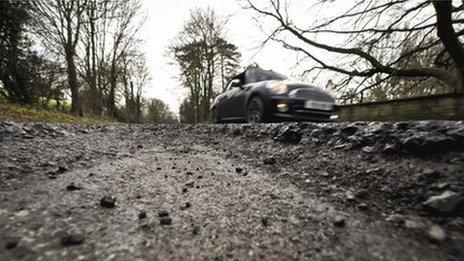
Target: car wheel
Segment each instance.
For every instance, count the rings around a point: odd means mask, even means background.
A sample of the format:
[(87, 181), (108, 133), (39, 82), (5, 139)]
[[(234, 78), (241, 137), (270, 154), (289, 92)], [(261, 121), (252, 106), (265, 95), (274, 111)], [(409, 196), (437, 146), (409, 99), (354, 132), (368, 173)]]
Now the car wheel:
[(212, 112), (212, 122), (216, 124), (218, 124), (222, 122), (217, 111), (217, 109), (213, 109)]
[(248, 105), (246, 118), (247, 122), (252, 123), (257, 123), (264, 122), (264, 115), (265, 111), (264, 104), (260, 98), (259, 97), (255, 97), (253, 98), (252, 98)]

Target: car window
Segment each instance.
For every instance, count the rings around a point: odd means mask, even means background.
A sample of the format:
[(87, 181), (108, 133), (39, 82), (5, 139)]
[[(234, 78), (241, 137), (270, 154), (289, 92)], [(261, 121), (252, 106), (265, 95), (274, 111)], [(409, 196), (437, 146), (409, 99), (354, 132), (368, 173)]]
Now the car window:
[(236, 79), (237, 78), (233, 79), (229, 82), (229, 83), (226, 90), (229, 91), (235, 88), (238, 88), (236, 87), (232, 87), (232, 81)]
[(237, 79), (240, 80), (241, 84), (243, 85), (245, 82), (246, 71), (243, 72), (237, 75), (232, 79), (231, 80), (228, 84), (227, 89), (227, 91), (234, 89), (231, 85), (232, 81)]
[(272, 80), (285, 80), (288, 78), (287, 77), (279, 73), (273, 71), (269, 71), (258, 69), (251, 69), (247, 71), (246, 82), (247, 84), (250, 83)]

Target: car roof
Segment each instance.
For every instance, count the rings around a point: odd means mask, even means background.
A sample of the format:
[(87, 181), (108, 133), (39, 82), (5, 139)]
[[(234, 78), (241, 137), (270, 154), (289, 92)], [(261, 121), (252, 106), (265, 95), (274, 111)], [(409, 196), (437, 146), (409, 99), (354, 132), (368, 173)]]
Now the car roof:
[(246, 75), (247, 72), (258, 73), (263, 73), (270, 72), (275, 74), (280, 75), (283, 77), (287, 78), (286, 76), (282, 74), (272, 70), (267, 70), (257, 67), (248, 67), (250, 68), (246, 68), (245, 70), (238, 74), (233, 77), (233, 78), (237, 78), (241, 76)]

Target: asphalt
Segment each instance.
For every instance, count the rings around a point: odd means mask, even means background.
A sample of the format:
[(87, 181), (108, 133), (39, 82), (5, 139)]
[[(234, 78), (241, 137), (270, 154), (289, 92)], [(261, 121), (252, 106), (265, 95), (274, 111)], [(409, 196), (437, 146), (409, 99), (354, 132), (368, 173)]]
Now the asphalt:
[[(133, 125), (72, 126), (60, 125), (30, 125), (3, 123), (0, 128), (0, 260), (280, 260), (462, 260), (464, 253), (462, 248), (464, 225), (460, 197), (450, 213), (437, 213), (422, 207), (425, 200), (446, 190), (460, 193), (463, 183), (463, 163), (459, 161), (463, 151), (460, 146), (451, 146), (444, 139), (422, 148), (421, 153), (407, 143), (393, 155), (382, 146), (393, 140), (360, 146), (347, 146), (354, 143), (329, 141), (339, 134), (311, 141), (317, 131), (333, 128), (350, 132), (349, 138), (360, 132), (373, 133), (365, 124), (356, 125), (357, 131), (344, 129), (353, 125), (308, 125), (289, 124), (267, 125), (201, 125), (197, 126)], [(430, 132), (444, 129), (459, 142), (456, 132), (463, 123), (441, 123), (431, 127)], [(411, 135), (400, 140), (422, 133), (427, 130), (414, 130)], [(434, 150), (424, 155), (423, 148)], [(440, 146), (449, 148), (445, 154)], [(441, 191), (435, 186), (442, 183)]]

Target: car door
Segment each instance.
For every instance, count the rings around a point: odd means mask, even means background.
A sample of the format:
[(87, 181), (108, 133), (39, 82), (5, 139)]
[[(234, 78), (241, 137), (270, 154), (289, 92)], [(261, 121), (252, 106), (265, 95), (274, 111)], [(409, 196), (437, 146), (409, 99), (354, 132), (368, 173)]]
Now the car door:
[(237, 88), (238, 90), (231, 94), (230, 99), (229, 97), (230, 111), (231, 111), (234, 118), (243, 118), (245, 117), (246, 109), (246, 103), (245, 105), (246, 100), (247, 92), (250, 87), (250, 85), (244, 85)]
[(231, 111), (232, 107), (230, 103), (230, 99), (233, 94), (237, 92), (237, 88), (233, 86), (233, 79), (228, 85), (226, 91), (219, 96), (218, 95), (217, 108), (218, 112), (221, 118), (228, 118), (233, 117), (234, 113)]
[(220, 118), (224, 117), (225, 109), (226, 97), (227, 91), (221, 94), (216, 97), (215, 107), (218, 114)]
[(246, 118), (246, 101), (247, 95), (249, 91), (253, 86), (253, 83), (256, 82), (255, 77), (253, 70), (247, 70), (244, 74), (242, 79), (242, 83), (239, 87), (237, 91), (233, 93), (229, 99), (229, 103), (231, 108), (230, 110), (234, 113), (232, 117), (237, 118)]
[(223, 106), (223, 117), (228, 118), (232, 118), (236, 117), (237, 114), (235, 105), (233, 103), (233, 97), (238, 94), (241, 91), (240, 88), (241, 87), (231, 86), (227, 92), (223, 94), (225, 94)]

